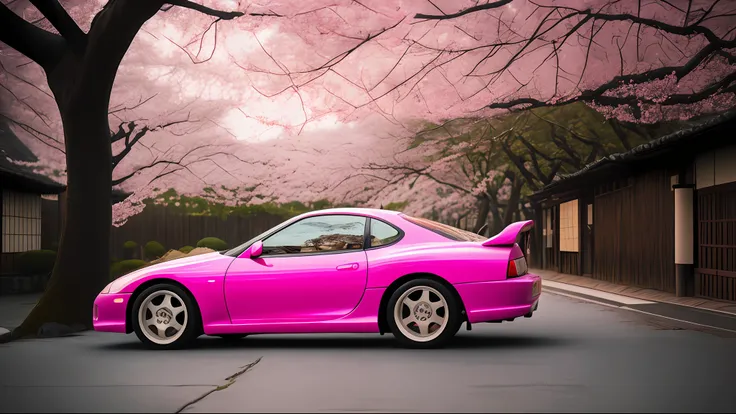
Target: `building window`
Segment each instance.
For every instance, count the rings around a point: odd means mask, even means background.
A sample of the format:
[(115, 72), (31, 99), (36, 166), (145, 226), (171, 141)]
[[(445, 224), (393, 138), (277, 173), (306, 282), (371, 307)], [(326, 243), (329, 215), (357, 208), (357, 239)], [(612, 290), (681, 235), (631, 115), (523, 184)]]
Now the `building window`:
[(560, 251), (565, 252), (579, 252), (579, 225), (578, 200), (573, 200), (560, 205), (560, 220), (559, 224), (560, 232)]
[(41, 197), (36, 194), (18, 193), (4, 190), (2, 194), (2, 253), (13, 253), (24, 252), (30, 250), (37, 250), (41, 248)]

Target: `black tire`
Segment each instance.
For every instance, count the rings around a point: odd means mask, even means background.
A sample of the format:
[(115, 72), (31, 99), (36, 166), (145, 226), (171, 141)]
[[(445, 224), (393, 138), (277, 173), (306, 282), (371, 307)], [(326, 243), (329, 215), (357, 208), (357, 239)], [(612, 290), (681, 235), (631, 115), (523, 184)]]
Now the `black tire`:
[[(147, 348), (160, 350), (179, 349), (189, 346), (201, 333), (201, 317), (197, 306), (193, 298), (183, 289), (177, 285), (166, 283), (162, 283), (151, 286), (140, 293), (136, 298), (131, 309), (131, 319), (135, 333), (138, 338)], [(179, 297), (173, 297), (172, 302), (174, 309), (180, 308), (174, 302), (178, 302), (183, 306), (186, 313), (186, 324), (183, 328), (181, 334), (173, 342), (167, 343), (158, 343), (150, 339), (144, 332), (139, 319), (139, 315), (141, 311), (141, 305), (157, 292), (165, 293), (170, 292)], [(169, 318), (170, 321), (176, 319), (180, 315), (176, 315)], [(150, 310), (144, 310), (145, 313), (144, 320), (150, 312)], [(150, 334), (151, 330), (147, 328)]]
[(244, 338), (249, 335), (247, 334), (223, 334), (219, 335), (214, 335), (220, 338), (229, 342), (234, 341), (236, 341)]
[[(419, 349), (441, 348), (449, 342), (459, 330), (464, 320), (461, 303), (454, 293), (443, 284), (433, 280), (421, 278), (408, 281), (393, 292), (388, 302), (386, 312), (389, 329), (400, 344), (405, 347)], [(419, 340), (418, 336), (409, 336), (403, 332), (396, 319), (395, 311), (397, 303), (405, 293), (419, 287), (425, 287), (432, 291), (429, 296), (441, 296), (445, 303), (443, 314), (447, 316), (440, 334), (429, 340)], [(403, 316), (409, 308), (405, 304), (400, 307)], [(416, 292), (411, 292), (407, 298), (412, 299)], [(407, 327), (403, 329), (410, 333), (411, 329)], [(437, 309), (437, 314), (440, 315), (440, 309)], [(437, 302), (430, 299), (431, 304)], [(427, 307), (422, 305), (426, 312)], [(433, 332), (441, 328), (435, 328)], [(427, 329), (431, 329), (431, 324)]]

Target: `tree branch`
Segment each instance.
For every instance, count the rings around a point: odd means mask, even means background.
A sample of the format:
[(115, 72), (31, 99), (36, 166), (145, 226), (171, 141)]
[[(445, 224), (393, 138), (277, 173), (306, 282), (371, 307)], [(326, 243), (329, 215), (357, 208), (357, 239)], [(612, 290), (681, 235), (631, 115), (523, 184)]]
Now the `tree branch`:
[(48, 72), (59, 62), (65, 50), (66, 45), (62, 37), (42, 29), (28, 22), (13, 12), (4, 4), (0, 2), (0, 41), (1, 41), (38, 64)]
[(530, 188), (534, 191), (538, 190), (539, 186), (536, 184), (534, 175), (528, 170), (524, 164), (524, 159), (520, 156), (516, 155), (511, 149), (506, 142), (502, 142), (502, 147), (504, 152), (520, 172), (525, 179)]
[(29, 0), (32, 5), (57, 29), (60, 34), (67, 42), (75, 53), (79, 56), (83, 55), (86, 44), (86, 35), (57, 0)]
[(452, 14), (433, 15), (418, 13), (413, 17), (417, 19), (434, 20), (447, 20), (457, 18), (462, 16), (468, 14), (481, 11), (494, 9), (499, 8), (512, 2), (514, 0), (499, 0), (494, 2), (473, 6), (468, 8)]
[(125, 138), (125, 146), (120, 152), (112, 157), (112, 169), (116, 168), (119, 163), (129, 154), (132, 149), (147, 133), (159, 130), (182, 123), (189, 122), (188, 118), (184, 120), (173, 121), (152, 127), (146, 126), (139, 130), (133, 135), (136, 125), (135, 121), (128, 122), (128, 131), (125, 131), (123, 122), (119, 126), (118, 131), (111, 135), (111, 144)]
[(631, 14), (626, 13), (616, 14), (610, 14), (595, 12), (589, 9), (583, 10), (560, 6), (548, 6), (536, 4), (541, 8), (561, 10), (571, 10), (579, 15), (605, 21), (628, 21), (637, 24), (643, 25), (669, 33), (682, 36), (703, 35), (710, 43), (724, 48), (728, 48), (736, 46), (736, 40), (728, 40), (720, 38), (710, 29), (704, 26), (699, 26), (699, 21), (687, 26), (677, 26), (666, 23), (662, 21), (649, 18), (644, 18)]
[(231, 20), (238, 17), (243, 16), (245, 13), (237, 11), (224, 11), (213, 9), (197, 3), (187, 0), (167, 0), (166, 3), (176, 6), (189, 9), (194, 10), (207, 15), (216, 17), (222, 20)]

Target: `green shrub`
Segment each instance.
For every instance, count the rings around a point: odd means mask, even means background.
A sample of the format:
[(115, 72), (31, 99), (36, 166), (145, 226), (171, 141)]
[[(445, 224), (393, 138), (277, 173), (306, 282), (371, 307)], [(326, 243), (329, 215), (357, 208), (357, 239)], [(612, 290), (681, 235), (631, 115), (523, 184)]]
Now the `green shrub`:
[(202, 239), (197, 243), (197, 247), (209, 248), (217, 251), (224, 250), (228, 249), (228, 244), (224, 241), (218, 238), (214, 237), (207, 237)]
[(18, 267), (20, 272), (27, 275), (46, 274), (52, 272), (56, 259), (56, 252), (49, 250), (31, 250), (33, 251), (28, 251), (21, 254), (18, 259)]
[(195, 247), (189, 246), (184, 246), (179, 249), (180, 252), (187, 254), (191, 252), (194, 248)]
[(145, 261), (137, 259), (130, 260), (125, 260), (112, 264), (110, 270), (110, 276), (112, 280), (138, 269), (146, 265)]
[(144, 251), (145, 257), (149, 260), (151, 260), (162, 257), (166, 252), (166, 250), (162, 244), (156, 241), (150, 241), (144, 245)]
[(136, 257), (139, 249), (138, 250), (138, 245), (136, 242), (132, 241), (127, 241), (123, 244), (123, 248), (124, 258), (127, 259), (132, 259)]

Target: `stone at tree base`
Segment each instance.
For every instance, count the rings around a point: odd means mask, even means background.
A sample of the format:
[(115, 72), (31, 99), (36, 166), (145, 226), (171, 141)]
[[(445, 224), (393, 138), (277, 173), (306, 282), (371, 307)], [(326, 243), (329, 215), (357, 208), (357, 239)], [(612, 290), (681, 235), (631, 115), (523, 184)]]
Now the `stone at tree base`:
[(75, 333), (80, 332), (88, 330), (88, 327), (83, 324), (79, 323), (75, 323), (71, 325), (70, 328), (74, 334)]
[(7, 343), (8, 341), (9, 343), (12, 338), (12, 332), (5, 328), (1, 327), (0, 328), (0, 344)]
[(69, 335), (74, 333), (74, 330), (70, 327), (66, 325), (54, 322), (45, 323), (38, 329), (37, 336), (40, 338), (49, 338), (65, 336)]

